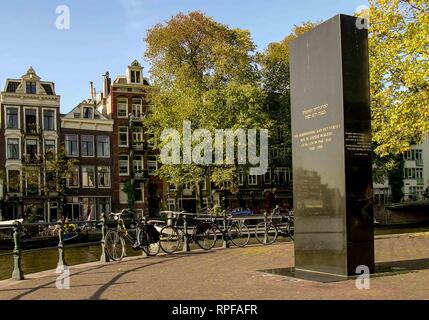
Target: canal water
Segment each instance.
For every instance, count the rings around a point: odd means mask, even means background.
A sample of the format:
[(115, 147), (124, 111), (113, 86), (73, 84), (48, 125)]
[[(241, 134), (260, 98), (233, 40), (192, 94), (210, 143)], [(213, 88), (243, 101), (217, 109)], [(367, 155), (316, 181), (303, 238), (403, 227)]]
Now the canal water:
[[(22, 265), (24, 274), (29, 274), (54, 269), (56, 268), (58, 260), (58, 248), (51, 248), (46, 249), (23, 251), (22, 260)], [(65, 256), (66, 261), (69, 266), (85, 263), (99, 261), (101, 253), (101, 247), (99, 243), (98, 244), (83, 246), (76, 246), (66, 247)], [(13, 271), (13, 258), (11, 250), (6, 251), (0, 250), (0, 280), (10, 279)], [(142, 254), (142, 252), (133, 250), (130, 246), (127, 249), (127, 256), (137, 256)]]

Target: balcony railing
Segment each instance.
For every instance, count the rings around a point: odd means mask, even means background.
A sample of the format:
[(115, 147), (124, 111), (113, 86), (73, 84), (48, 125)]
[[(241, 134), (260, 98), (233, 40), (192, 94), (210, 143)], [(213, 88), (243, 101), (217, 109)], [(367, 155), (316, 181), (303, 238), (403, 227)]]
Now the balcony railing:
[(30, 164), (37, 165), (42, 163), (43, 161), (43, 156), (39, 154), (24, 154), (23, 157), (23, 162), (26, 164)]
[(40, 128), (37, 124), (33, 123), (27, 123), (25, 127), (25, 133), (28, 134), (39, 134), (41, 132)]
[(139, 171), (134, 171), (134, 178), (138, 180), (148, 179), (149, 178), (149, 174), (148, 170), (137, 170)]

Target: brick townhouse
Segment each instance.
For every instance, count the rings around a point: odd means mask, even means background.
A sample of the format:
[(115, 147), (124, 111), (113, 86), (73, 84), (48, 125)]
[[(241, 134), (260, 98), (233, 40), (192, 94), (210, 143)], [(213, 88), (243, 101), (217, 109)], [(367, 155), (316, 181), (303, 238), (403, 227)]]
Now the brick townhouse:
[(76, 169), (67, 181), (67, 186), (63, 212), (64, 216), (72, 220), (98, 220), (104, 212), (108, 213), (112, 212), (112, 174), (111, 170), (113, 165), (112, 158), (112, 149), (111, 145), (113, 129), (113, 121), (108, 119), (97, 111), (94, 92), (89, 100), (84, 101), (67, 114), (61, 117), (61, 138), (64, 143), (65, 152), (67, 157), (77, 161)]

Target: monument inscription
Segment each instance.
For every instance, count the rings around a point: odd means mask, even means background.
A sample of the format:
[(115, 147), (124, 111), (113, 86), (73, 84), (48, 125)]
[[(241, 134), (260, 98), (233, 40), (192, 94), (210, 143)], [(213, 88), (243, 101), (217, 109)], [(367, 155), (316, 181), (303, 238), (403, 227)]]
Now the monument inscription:
[(373, 225), (371, 135), (369, 93), (368, 38), (367, 30), (356, 28), (356, 18), (350, 16), (338, 15), (315, 28), (292, 42), (290, 47), (291, 63), (291, 81), (293, 160), (295, 227), (295, 272), (297, 276), (325, 279), (332, 278), (344, 278), (356, 274), (357, 267), (364, 265), (374, 272), (374, 240)]

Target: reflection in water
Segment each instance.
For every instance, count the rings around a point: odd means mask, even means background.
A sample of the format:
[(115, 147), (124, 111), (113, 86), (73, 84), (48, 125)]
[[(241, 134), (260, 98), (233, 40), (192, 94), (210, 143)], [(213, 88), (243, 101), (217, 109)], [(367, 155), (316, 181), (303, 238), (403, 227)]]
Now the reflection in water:
[[(49, 249), (35, 250), (23, 252), (23, 268), (24, 274), (29, 274), (42, 271), (55, 269), (58, 261), (58, 252), (57, 248), (51, 248)], [(101, 248), (99, 244), (98, 245), (71, 247), (66, 247), (65, 256), (68, 266), (91, 262), (99, 261), (101, 253)], [(13, 255), (2, 255), (4, 254), (11, 253), (11, 251), (0, 251), (0, 280), (10, 279), (13, 269)], [(141, 251), (136, 251), (129, 247), (127, 247), (127, 256), (136, 256), (141, 255)]]

